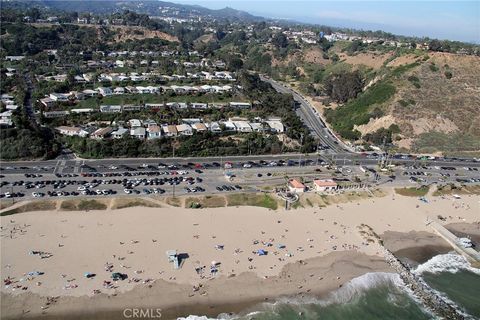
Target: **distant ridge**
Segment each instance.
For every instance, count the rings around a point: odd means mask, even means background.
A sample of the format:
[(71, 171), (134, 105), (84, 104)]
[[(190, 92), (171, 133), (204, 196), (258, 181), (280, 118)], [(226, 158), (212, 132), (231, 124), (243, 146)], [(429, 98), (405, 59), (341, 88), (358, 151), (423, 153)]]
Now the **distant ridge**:
[(244, 11), (237, 10), (229, 7), (217, 10), (210, 9), (197, 5), (187, 5), (170, 2), (150, 0), (134, 0), (130, 1), (102, 0), (63, 1), (59, 0), (22, 0), (6, 1), (2, 0), (1, 3), (3, 8), (10, 8), (14, 7), (21, 8), (26, 8), (33, 7), (71, 12), (75, 11), (80, 13), (87, 12), (97, 14), (105, 14), (129, 10), (154, 16), (161, 14), (160, 7), (171, 7), (179, 10), (179, 18), (186, 17), (192, 14), (206, 15), (219, 20), (239, 20), (247, 22), (251, 22), (264, 20), (265, 18), (252, 15)]

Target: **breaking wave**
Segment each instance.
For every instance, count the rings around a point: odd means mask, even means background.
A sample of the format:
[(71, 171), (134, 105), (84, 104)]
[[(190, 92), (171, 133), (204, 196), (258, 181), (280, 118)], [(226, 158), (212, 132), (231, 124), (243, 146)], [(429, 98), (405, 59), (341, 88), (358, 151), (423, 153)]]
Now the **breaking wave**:
[(431, 259), (420, 265), (416, 268), (413, 272), (420, 275), (426, 272), (435, 274), (443, 272), (456, 273), (462, 270), (467, 270), (473, 273), (480, 275), (480, 269), (475, 268), (474, 269), (466, 259), (466, 258), (461, 255), (453, 253), (449, 253), (447, 254), (443, 254), (432, 257)]

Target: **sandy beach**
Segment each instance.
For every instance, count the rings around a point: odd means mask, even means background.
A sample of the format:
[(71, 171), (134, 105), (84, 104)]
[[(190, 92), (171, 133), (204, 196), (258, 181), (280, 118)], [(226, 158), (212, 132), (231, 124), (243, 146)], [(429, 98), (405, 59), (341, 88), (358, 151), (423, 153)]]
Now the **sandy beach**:
[[(274, 211), (256, 207), (239, 207), (204, 209), (164, 208), (148, 208), (140, 207), (115, 210), (68, 212), (57, 211), (31, 212), (1, 217), (1, 236), (2, 318), (33, 317), (43, 314), (54, 319), (68, 313), (69, 318), (118, 318), (120, 310), (127, 306), (161, 308), (164, 318), (192, 314), (214, 314), (236, 310), (252, 303), (285, 295), (323, 295), (365, 272), (392, 271), (380, 255), (379, 248), (366, 242), (359, 233), (358, 225), (367, 224), (385, 239), (385, 246), (393, 251), (407, 254), (412, 248), (429, 248), (430, 253), (449, 249), (445, 242), (432, 234), (432, 230), (425, 223), (427, 218), (446, 217), (442, 224), (450, 225), (468, 234), (477, 232), (480, 219), (480, 196), (463, 196), (461, 200), (450, 197), (429, 197), (429, 204), (412, 197), (405, 197), (389, 192), (387, 196), (325, 207)], [(175, 271), (164, 253), (172, 248), (185, 255), (181, 268)], [(111, 271), (127, 274), (128, 278), (122, 281), (111, 281)], [(217, 273), (210, 273), (212, 262), (217, 262)], [(259, 256), (258, 250), (263, 250), (268, 254)], [(58, 297), (48, 303), (46, 297)], [(95, 310), (96, 316), (85, 316)], [(86, 278), (86, 272), (94, 276)]]

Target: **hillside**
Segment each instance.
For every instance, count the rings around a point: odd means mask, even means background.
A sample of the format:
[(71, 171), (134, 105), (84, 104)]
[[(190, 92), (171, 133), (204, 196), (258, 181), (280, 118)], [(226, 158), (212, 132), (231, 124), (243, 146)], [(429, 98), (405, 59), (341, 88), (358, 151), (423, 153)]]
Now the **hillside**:
[[(310, 96), (312, 102), (325, 116), (331, 127), (347, 139), (355, 139), (357, 144), (367, 143), (382, 144), (385, 136), (387, 143), (391, 141), (392, 147), (401, 151), (459, 153), (480, 152), (480, 76), (480, 57), (436, 52), (409, 53), (364, 51), (349, 55), (334, 47), (328, 54), (336, 54), (339, 61), (326, 60), (322, 58), (321, 49), (303, 49), (303, 59), (296, 62), (297, 70), (307, 70), (307, 76), (300, 75), (300, 81), (294, 81), (288, 76), (292, 84)], [(325, 95), (323, 81), (330, 74), (348, 73), (358, 69), (365, 78), (364, 88), (357, 98), (338, 104)], [(292, 58), (286, 58), (283, 62), (287, 63)]]

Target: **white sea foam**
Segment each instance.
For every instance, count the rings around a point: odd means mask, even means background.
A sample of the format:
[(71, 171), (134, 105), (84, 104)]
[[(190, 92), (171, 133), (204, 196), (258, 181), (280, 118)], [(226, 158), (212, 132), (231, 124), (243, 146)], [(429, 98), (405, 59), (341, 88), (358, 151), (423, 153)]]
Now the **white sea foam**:
[(180, 317), (176, 319), (178, 320), (214, 320), (217, 318), (209, 318), (205, 316), (190, 315), (186, 317)]
[(324, 299), (320, 299), (309, 295), (302, 297), (289, 297), (278, 299), (275, 304), (285, 304), (298, 305), (311, 304), (324, 305), (324, 306), (336, 303), (347, 303), (362, 295), (368, 290), (383, 284), (391, 284), (397, 287), (404, 287), (404, 284), (399, 275), (395, 273), (377, 272), (373, 272), (371, 273), (367, 273), (351, 280), (338, 289), (332, 292)]
[(461, 255), (453, 253), (444, 254), (435, 256), (426, 262), (418, 266), (413, 272), (419, 275), (426, 272), (433, 273), (448, 272), (452, 273), (456, 273), (462, 270), (466, 270), (480, 275), (480, 269), (475, 268), (474, 269), (466, 259), (466, 258)]
[(404, 288), (404, 284), (399, 275), (395, 273), (375, 272), (371, 273), (367, 273), (351, 280), (340, 288), (330, 293), (327, 298), (321, 299), (308, 295), (301, 297), (290, 297), (280, 298), (273, 303), (267, 302), (263, 303), (259, 306), (261, 311), (255, 311), (243, 316), (227, 314), (221, 314), (216, 318), (209, 318), (205, 316), (190, 315), (187, 317), (178, 318), (178, 320), (232, 320), (238, 318), (249, 318), (254, 315), (265, 312), (271, 313), (275, 313), (278, 306), (285, 304), (294, 305), (301, 308), (301, 311), (307, 312), (309, 310), (303, 308), (304, 305), (313, 304), (321, 305), (325, 306), (336, 303), (345, 303), (349, 302), (363, 294), (368, 290), (383, 284), (391, 284), (395, 286)]
[(263, 313), (260, 311), (253, 311), (243, 316), (235, 314), (224, 313), (220, 314), (215, 318), (210, 318), (206, 316), (190, 315), (186, 317), (180, 317), (176, 319), (179, 320), (232, 320), (245, 317), (248, 318), (258, 314)]

